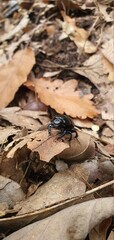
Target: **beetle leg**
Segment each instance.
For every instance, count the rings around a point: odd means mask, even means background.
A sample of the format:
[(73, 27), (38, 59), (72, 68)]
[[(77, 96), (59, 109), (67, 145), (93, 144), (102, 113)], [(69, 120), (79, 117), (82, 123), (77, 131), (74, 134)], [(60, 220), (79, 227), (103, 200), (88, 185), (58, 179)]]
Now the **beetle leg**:
[(80, 145), (81, 145), (78, 139), (78, 134), (75, 128), (73, 129), (72, 130), (72, 134), (74, 131), (76, 135), (75, 136), (75, 137)]
[(67, 134), (71, 135), (70, 136), (69, 141), (73, 140), (72, 139), (72, 132), (69, 130), (65, 130), (62, 132), (60, 132), (61, 135), (57, 138), (59, 139), (63, 137)]
[(75, 128), (74, 128), (70, 131), (73, 133), (74, 131), (75, 135), (75, 138), (78, 138), (78, 134)]
[(54, 126), (50, 123), (48, 126), (48, 132), (50, 136), (51, 134), (51, 128)]

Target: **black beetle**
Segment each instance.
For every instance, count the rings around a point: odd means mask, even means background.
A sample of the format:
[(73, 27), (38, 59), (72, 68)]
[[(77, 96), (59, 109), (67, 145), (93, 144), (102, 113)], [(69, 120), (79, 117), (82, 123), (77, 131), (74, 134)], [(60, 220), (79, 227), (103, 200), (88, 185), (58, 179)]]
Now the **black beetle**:
[(69, 141), (72, 140), (72, 133), (75, 132), (76, 136), (75, 135), (76, 139), (78, 136), (77, 131), (76, 131), (74, 123), (71, 118), (65, 115), (57, 115), (59, 116), (55, 116), (52, 120), (50, 124), (48, 126), (48, 131), (50, 136), (51, 134), (51, 129), (54, 128), (60, 130), (60, 137), (61, 139), (64, 135), (69, 134), (70, 136)]

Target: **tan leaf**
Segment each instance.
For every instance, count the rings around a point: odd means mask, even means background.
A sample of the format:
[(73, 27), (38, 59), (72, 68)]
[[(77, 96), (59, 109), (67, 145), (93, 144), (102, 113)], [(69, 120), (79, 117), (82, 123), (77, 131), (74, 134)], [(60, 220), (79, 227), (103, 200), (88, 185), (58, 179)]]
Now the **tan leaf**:
[[(57, 173), (46, 183), (42, 186), (38, 188), (35, 194), (27, 199), (21, 204), (22, 208), (19, 212), (18, 215), (25, 214), (36, 211), (37, 210), (43, 209), (44, 207), (48, 207), (56, 204), (66, 200), (66, 199), (74, 197), (79, 196), (85, 193), (86, 187), (84, 183), (76, 178), (76, 175), (71, 171), (67, 170), (61, 173)], [(56, 189), (55, 187), (56, 185)]]
[[(86, 238), (89, 233), (96, 225), (100, 225), (104, 220), (114, 215), (114, 197), (109, 197), (107, 198), (103, 198), (95, 199), (78, 204), (75, 205), (62, 210), (57, 213), (52, 215), (52, 216), (46, 218), (47, 214), (48, 208), (45, 208), (46, 213), (45, 215), (45, 219), (43, 219), (34, 223), (30, 224), (27, 226), (15, 232), (9, 236), (4, 239), (7, 240), (21, 240), (19, 239), (27, 240), (31, 240), (34, 235), (34, 240), (67, 240), (72, 239), (79, 240), (86, 239)], [(35, 206), (36, 202), (34, 200), (34, 205), (31, 204), (29, 208), (31, 211), (31, 207)], [(69, 187), (69, 188), (71, 192), (72, 186), (73, 185), (69, 184), (70, 186)], [(50, 195), (51, 201), (53, 200), (53, 195)], [(27, 215), (27, 220), (28, 218), (30, 223), (29, 215)], [(54, 192), (56, 188), (56, 184), (54, 186)], [(35, 217), (31, 220), (35, 219), (33, 220), (39, 219)], [(99, 235), (97, 239), (102, 239), (104, 240), (104, 238), (99, 238)], [(49, 196), (50, 189), (48, 186), (49, 191), (48, 194)], [(42, 212), (40, 212), (40, 216), (44, 215), (43, 214), (41, 215)], [(38, 203), (38, 196), (36, 200)], [(46, 200), (49, 200), (48, 196)], [(44, 203), (44, 208), (45, 206), (45, 201)], [(24, 215), (25, 219), (26, 215)], [(110, 240), (113, 239), (112, 237)], [(61, 185), (61, 180), (60, 183)], [(70, 188), (71, 185), (71, 190)]]
[[(10, 150), (7, 156), (8, 158), (12, 158), (16, 152), (17, 150), (23, 148), (27, 143), (27, 148), (29, 148), (32, 152), (36, 151), (39, 153), (40, 157), (41, 160), (44, 161), (48, 162), (55, 156), (61, 152), (65, 149), (69, 147), (69, 144), (62, 141), (61, 139), (57, 140), (57, 136), (55, 136), (49, 137), (48, 131), (38, 131), (36, 132), (35, 132), (17, 140), (19, 143)], [(13, 144), (15, 142), (16, 144), (16, 141), (14, 141), (9, 144), (9, 146), (8, 144), (5, 150), (7, 151)], [(20, 139), (20, 143), (19, 141)]]
[(21, 21), (20, 21), (18, 25), (17, 25), (11, 30), (7, 33), (6, 32), (3, 36), (1, 33), (0, 42), (6, 41), (4, 40), (10, 39), (14, 36), (20, 31), (27, 26), (28, 22), (29, 22), (29, 18), (27, 14), (25, 14)]
[(114, 65), (114, 39), (112, 39), (105, 41), (105, 42), (102, 46), (101, 51), (104, 56), (108, 61)]
[(103, 69), (105, 74), (109, 73), (108, 74), (108, 78), (110, 82), (111, 80), (113, 83), (114, 79), (114, 50), (113, 45), (114, 47), (114, 43), (113, 39), (109, 39), (111, 40), (105, 42), (102, 47), (101, 49), (102, 55), (103, 53), (102, 57)]
[(91, 80), (94, 84), (99, 84), (103, 83), (102, 84), (106, 82), (107, 81), (107, 77), (104, 73), (102, 58), (102, 56), (100, 52), (98, 52), (98, 53), (91, 56), (85, 61), (82, 67), (75, 67), (74, 71), (75, 71), (81, 75), (85, 76), (86, 77)]
[(59, 113), (61, 114), (65, 113), (70, 116), (75, 118), (76, 117), (82, 118), (83, 119), (88, 118), (86, 117), (92, 118), (95, 116), (97, 116), (98, 112), (96, 108), (94, 107), (92, 102), (90, 101), (91, 95), (86, 95), (82, 97), (79, 96), (79, 92), (76, 92), (75, 90), (77, 86), (77, 84), (76, 80), (70, 80), (64, 83), (63, 82), (62, 80), (57, 80), (53, 81), (53, 82), (48, 79), (42, 78), (35, 80), (35, 87), (39, 97), (41, 101), (47, 105), (49, 105), (53, 108)]
[[(44, 119), (44, 120), (47, 125), (46, 119), (47, 118), (42, 116), (40, 117), (39, 111), (32, 111), (22, 110), (18, 107), (10, 107), (12, 108), (7, 107), (9, 108), (5, 108), (1, 110), (0, 109), (0, 114), (1, 118), (9, 121), (13, 125), (22, 127), (26, 127), (26, 129), (38, 130), (38, 129), (41, 125), (37, 119), (41, 119), (40, 120)], [(14, 116), (15, 114), (15, 118)]]
[(99, 3), (97, 1), (98, 6), (97, 4), (100, 14), (102, 14), (103, 17), (106, 22), (113, 22), (114, 18), (113, 12), (113, 8), (112, 7), (112, 11), (108, 12), (107, 9), (108, 11), (108, 6), (104, 4), (109, 4), (113, 1), (111, 0), (100, 0)]
[[(71, 161), (72, 160), (77, 161), (82, 161), (94, 155), (95, 150), (95, 146), (94, 142), (90, 136), (77, 130), (78, 137), (78, 141), (75, 137), (75, 133), (72, 137), (72, 142), (71, 140), (69, 145), (69, 135), (67, 135), (63, 138), (57, 138), (59, 137), (58, 130), (53, 130), (51, 136), (49, 136), (48, 130), (42, 130), (40, 131), (34, 132), (26, 136), (17, 139), (8, 144), (4, 150), (8, 152), (7, 157), (9, 158), (13, 158), (16, 151), (20, 149), (20, 154), (23, 153), (22, 148), (24, 147), (29, 149), (33, 152), (38, 152), (40, 157), (40, 160), (44, 161), (49, 162), (53, 157), (58, 156), (67, 161)], [(13, 147), (11, 146), (16, 145)]]
[(0, 216), (1, 214), (1, 206), (3, 206), (3, 203), (6, 207), (6, 209), (4, 209), (4, 213), (7, 213), (7, 210), (13, 208), (17, 201), (18, 202), (19, 202), (25, 199), (25, 195), (21, 188), (19, 184), (8, 178), (6, 178), (0, 175)]
[(7, 142), (7, 138), (10, 136), (15, 135), (21, 131), (18, 129), (13, 128), (15, 127), (7, 126), (7, 127), (3, 128), (5, 127), (1, 127), (0, 130), (0, 144), (3, 144)]
[(29, 49), (21, 50), (15, 53), (12, 60), (7, 63), (7, 64), (0, 67), (0, 93), (1, 99), (0, 104), (0, 108), (2, 108), (8, 105), (13, 99), (16, 92), (21, 85), (27, 80), (27, 76), (32, 68), (35, 62), (34, 52), (31, 49), (27, 48)]
[(62, 15), (64, 19), (64, 22), (62, 22), (62, 26), (64, 33), (66, 33), (67, 37), (68, 35), (73, 42), (74, 40), (74, 42), (79, 49), (79, 50), (83, 49), (82, 50), (87, 53), (92, 53), (96, 52), (97, 49), (96, 46), (91, 43), (88, 39), (88, 33), (85, 29), (77, 27), (75, 22), (74, 19), (73, 19), (66, 15), (64, 14), (66, 13), (62, 12)]
[(114, 64), (113, 64), (109, 61), (108, 60), (108, 59), (103, 56), (102, 57), (103, 66), (104, 70), (104, 74), (108, 74), (108, 80), (112, 82), (114, 82)]

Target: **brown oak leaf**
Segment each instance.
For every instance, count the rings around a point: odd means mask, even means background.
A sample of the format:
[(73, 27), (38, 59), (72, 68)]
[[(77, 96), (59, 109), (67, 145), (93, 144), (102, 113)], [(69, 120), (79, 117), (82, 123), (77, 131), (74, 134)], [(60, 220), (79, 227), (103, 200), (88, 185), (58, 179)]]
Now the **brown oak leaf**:
[(80, 96), (80, 95), (79, 91), (75, 91), (75, 90), (77, 86), (77, 81), (75, 80), (71, 80), (64, 82), (62, 80), (58, 79), (54, 81), (49, 80), (51, 79), (39, 78), (41, 79), (35, 79), (34, 83), (35, 85), (35, 90), (38, 94), (38, 96), (42, 102), (49, 106), (50, 106), (55, 109), (58, 113), (62, 114), (67, 113), (65, 114), (72, 116), (70, 117), (76, 118), (76, 117), (84, 119), (88, 117), (91, 118), (92, 118), (98, 115), (98, 111), (95, 107), (90, 99), (92, 98), (92, 94), (88, 95)]

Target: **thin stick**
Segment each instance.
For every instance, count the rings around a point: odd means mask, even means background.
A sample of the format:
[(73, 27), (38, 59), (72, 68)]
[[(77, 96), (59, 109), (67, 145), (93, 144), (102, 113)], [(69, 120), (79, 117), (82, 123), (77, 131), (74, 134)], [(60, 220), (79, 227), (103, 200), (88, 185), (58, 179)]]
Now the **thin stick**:
[(92, 189), (88, 191), (84, 194), (85, 196), (100, 190), (109, 186), (113, 185), (114, 184), (114, 180), (110, 181), (97, 187)]

